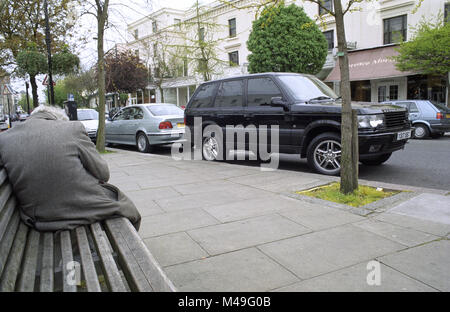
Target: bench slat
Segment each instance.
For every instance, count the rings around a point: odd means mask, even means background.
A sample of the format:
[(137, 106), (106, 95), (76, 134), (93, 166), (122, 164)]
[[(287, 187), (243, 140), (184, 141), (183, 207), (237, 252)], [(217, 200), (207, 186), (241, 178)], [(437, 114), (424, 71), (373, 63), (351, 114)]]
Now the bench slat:
[(126, 292), (127, 290), (125, 286), (119, 271), (115, 262), (111, 251), (107, 243), (107, 239), (99, 223), (91, 224), (91, 229), (96, 247), (101, 260), (101, 264), (105, 275), (105, 278), (110, 290), (114, 292)]
[(40, 292), (53, 292), (54, 288), (54, 238), (52, 233), (44, 233), (43, 243), (42, 262), (40, 280)]
[(120, 230), (120, 225), (116, 222), (106, 223), (106, 230), (110, 239), (110, 241), (114, 247), (114, 249), (118, 251), (119, 261), (123, 270), (128, 283), (132, 291), (139, 292), (152, 292), (153, 290), (151, 284), (147, 279), (145, 275), (135, 257), (132, 251), (129, 247), (124, 237), (125, 234)]
[(69, 266), (72, 262), (73, 265), (73, 258), (72, 245), (69, 231), (61, 232), (61, 254), (62, 264), (63, 286), (63, 292), (77, 292), (77, 286), (70, 283), (69, 278), (74, 278), (73, 272), (69, 271)]
[(96, 271), (87, 236), (85, 227), (80, 227), (76, 229), (76, 233), (79, 250), (82, 263), (82, 267), (87, 286), (88, 292), (101, 292), (101, 289)]
[(9, 255), (19, 225), (20, 220), (19, 213), (15, 212), (9, 223), (5, 227), (6, 233), (3, 238), (0, 242), (0, 277), (1, 277)]
[(32, 229), (29, 233), (25, 252), (23, 262), (22, 268), (22, 272), (20, 277), (18, 287), (18, 291), (23, 292), (33, 292), (34, 289), (36, 272), (38, 257), (39, 245), (40, 233)]
[(16, 202), (15, 198), (11, 197), (9, 201), (6, 204), (4, 208), (0, 213), (0, 241), (2, 240), (4, 235), (5, 235), (7, 226), (11, 220), (12, 217), (15, 211), (19, 209), (16, 208)]
[[(119, 257), (126, 263), (138, 263), (139, 269), (135, 267), (131, 269), (128, 265), (123, 266), (129, 270), (130, 270), (129, 275), (133, 277), (136, 284), (139, 280), (139, 274), (143, 274), (153, 290), (159, 292), (175, 292), (176, 288), (169, 279), (156, 260), (150, 252), (128, 219), (125, 218), (109, 219), (105, 223), (112, 242), (118, 245)], [(131, 257), (135, 260), (132, 262), (128, 262)]]
[(19, 229), (15, 237), (8, 261), (5, 267), (3, 275), (1, 279), (0, 286), (0, 292), (14, 292), (15, 290), (16, 283), (19, 272), (25, 245), (27, 237), (28, 227), (24, 224), (20, 222)]

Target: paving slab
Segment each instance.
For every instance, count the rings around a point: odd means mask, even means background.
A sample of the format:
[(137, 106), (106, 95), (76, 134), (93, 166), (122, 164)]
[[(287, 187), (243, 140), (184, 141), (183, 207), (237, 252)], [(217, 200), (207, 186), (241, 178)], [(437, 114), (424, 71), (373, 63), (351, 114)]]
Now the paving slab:
[(205, 259), (164, 268), (167, 274), (179, 291), (198, 292), (214, 292), (218, 291), (229, 292), (254, 292), (267, 291), (294, 283), (300, 281), (295, 276), (255, 248), (250, 248)]
[(295, 222), (305, 226), (316, 231), (334, 227), (340, 225), (366, 220), (363, 217), (344, 211), (332, 208), (329, 208), (318, 205), (301, 202), (301, 205), (295, 208), (283, 210), (279, 214), (288, 218)]
[(441, 291), (450, 291), (450, 240), (440, 240), (406, 250), (390, 255), (378, 258), (379, 261), (403, 273)]
[(164, 210), (168, 212), (178, 211), (183, 210), (195, 208), (212, 207), (223, 204), (233, 202), (238, 202), (242, 200), (242, 196), (237, 195), (231, 192), (225, 191), (224, 190), (220, 192), (205, 192), (182, 196), (183, 197), (177, 197), (167, 198), (156, 200), (157, 204)]
[(238, 201), (233, 203), (221, 205), (213, 205), (203, 208), (216, 218), (222, 222), (229, 222), (236, 221), (248, 218), (270, 214), (289, 208), (294, 208), (302, 205), (302, 203), (297, 200), (277, 195), (268, 195), (258, 198)]
[(141, 227), (139, 233), (141, 237), (146, 238), (184, 231), (220, 223), (206, 212), (200, 209), (189, 209), (191, 210), (186, 210), (150, 216), (142, 218)]
[(448, 196), (444, 196), (435, 194), (421, 194), (412, 199), (400, 204), (394, 208), (388, 212), (409, 216), (414, 217), (421, 219), (450, 225), (450, 199)]
[(208, 253), (201, 248), (196, 242), (191, 239), (187, 233), (183, 232), (145, 239), (144, 242), (160, 264), (164, 267), (191, 261), (208, 257)]
[(395, 225), (389, 223), (371, 219), (356, 223), (354, 225), (363, 229), (384, 237), (409, 247), (412, 247), (435, 240), (440, 237), (434, 235)]
[(259, 217), (231, 223), (217, 225), (194, 230), (188, 232), (190, 236), (204, 248), (209, 254), (214, 255), (251, 247), (269, 242), (275, 241), (286, 238), (300, 235), (311, 232), (311, 230), (303, 226), (297, 224), (279, 215), (270, 215)]
[(436, 290), (422, 283), (384, 265), (380, 264), (380, 285), (369, 285), (367, 282), (367, 277), (370, 272), (367, 268), (367, 263), (362, 263), (350, 267), (307, 280), (296, 283), (292, 285), (275, 290), (281, 292), (435, 292)]
[(450, 231), (450, 225), (445, 224), (421, 219), (418, 218), (401, 215), (394, 213), (383, 213), (373, 218), (373, 219), (409, 228), (410, 228), (438, 236), (446, 236)]
[(260, 246), (258, 248), (302, 279), (306, 279), (330, 272), (372, 259), (378, 256), (382, 256), (405, 248), (404, 246), (354, 226), (350, 225), (344, 225), (338, 227), (276, 242)]

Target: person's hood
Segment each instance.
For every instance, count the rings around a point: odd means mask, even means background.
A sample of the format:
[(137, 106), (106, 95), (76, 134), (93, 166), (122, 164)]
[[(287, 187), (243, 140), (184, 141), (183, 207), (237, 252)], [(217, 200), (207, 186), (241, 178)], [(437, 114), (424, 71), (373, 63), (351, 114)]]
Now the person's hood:
[(53, 120), (57, 120), (57, 117), (51, 113), (49, 112), (44, 111), (40, 111), (31, 115), (29, 119), (36, 119)]

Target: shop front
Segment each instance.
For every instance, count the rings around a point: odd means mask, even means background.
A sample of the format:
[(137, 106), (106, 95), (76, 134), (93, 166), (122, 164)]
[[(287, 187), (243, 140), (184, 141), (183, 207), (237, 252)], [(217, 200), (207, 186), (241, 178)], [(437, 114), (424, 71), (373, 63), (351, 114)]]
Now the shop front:
[[(352, 99), (353, 101), (368, 102), (382, 102), (392, 100), (401, 100), (412, 99), (431, 100), (441, 103), (446, 103), (446, 77), (440, 77), (429, 75), (420, 75), (410, 72), (402, 72), (398, 70), (392, 57), (397, 55), (394, 45), (374, 48), (349, 51), (349, 63)], [(339, 61), (324, 82), (333, 83), (336, 92), (340, 94), (340, 76)]]

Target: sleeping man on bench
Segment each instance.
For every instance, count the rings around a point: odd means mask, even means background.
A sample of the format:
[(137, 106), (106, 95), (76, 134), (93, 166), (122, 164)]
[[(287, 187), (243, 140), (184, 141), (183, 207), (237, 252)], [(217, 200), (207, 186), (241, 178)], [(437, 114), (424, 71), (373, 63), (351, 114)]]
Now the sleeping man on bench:
[(107, 183), (109, 179), (109, 171), (107, 163), (103, 160), (88, 136), (83, 125), (78, 122), (69, 122), (66, 114), (60, 109), (48, 106), (40, 106), (33, 111), (29, 120), (23, 123), (17, 123), (12, 129), (0, 134), (0, 166), (5, 168), (19, 204), (21, 217), (23, 222), (41, 232), (64, 230), (71, 230), (79, 226), (90, 224), (111, 218), (120, 217), (127, 217), (138, 231), (141, 217), (134, 204), (117, 188)]

